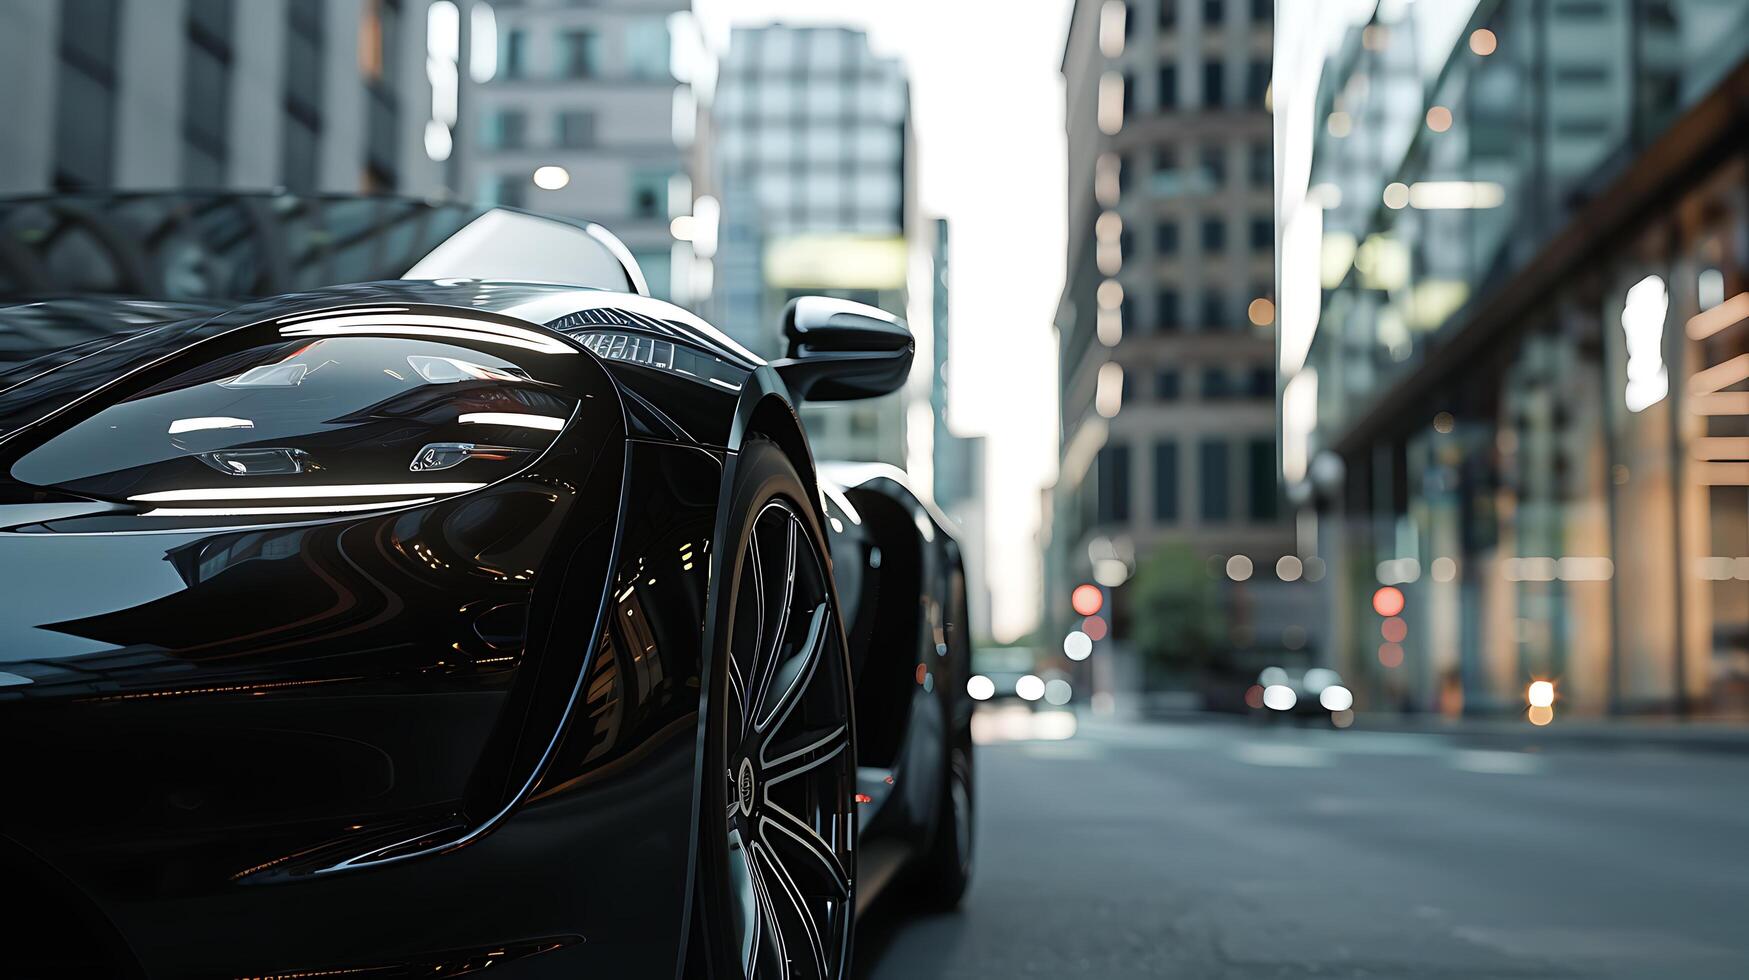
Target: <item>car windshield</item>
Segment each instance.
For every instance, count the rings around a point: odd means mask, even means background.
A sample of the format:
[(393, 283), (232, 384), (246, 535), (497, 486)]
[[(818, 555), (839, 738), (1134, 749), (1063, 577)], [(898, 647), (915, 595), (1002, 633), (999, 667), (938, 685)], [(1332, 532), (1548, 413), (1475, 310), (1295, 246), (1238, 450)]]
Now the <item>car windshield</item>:
[(240, 300), (340, 284), (404, 278), (514, 278), (641, 292), (633, 262), (618, 253), (618, 243), (594, 226), (496, 208), (385, 197), (303, 196), (261, 193), (92, 193), (0, 199), (0, 300), (100, 294), (174, 300)]

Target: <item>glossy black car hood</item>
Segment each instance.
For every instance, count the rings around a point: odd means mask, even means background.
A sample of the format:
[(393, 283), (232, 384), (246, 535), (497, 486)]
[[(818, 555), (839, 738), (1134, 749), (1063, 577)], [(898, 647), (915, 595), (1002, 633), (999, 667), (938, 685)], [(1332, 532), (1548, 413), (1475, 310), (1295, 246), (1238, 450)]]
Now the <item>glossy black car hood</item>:
[[(103, 296), (59, 298), (0, 305), (0, 438), (60, 408), (100, 386), (189, 345), (267, 318), (358, 304), (413, 303), (500, 314), (577, 338), (609, 365), (617, 380), (637, 390), (633, 407), (647, 409), (653, 418), (667, 417), (662, 433), (688, 441), (721, 442), (743, 379), (763, 362), (707, 323), (677, 307), (649, 297), (565, 285), (486, 280), (365, 282), (270, 297), (233, 305)], [(669, 350), (665, 358), (637, 345), (638, 338)], [(678, 362), (674, 349), (691, 360)], [(632, 337), (632, 345), (613, 340)]]

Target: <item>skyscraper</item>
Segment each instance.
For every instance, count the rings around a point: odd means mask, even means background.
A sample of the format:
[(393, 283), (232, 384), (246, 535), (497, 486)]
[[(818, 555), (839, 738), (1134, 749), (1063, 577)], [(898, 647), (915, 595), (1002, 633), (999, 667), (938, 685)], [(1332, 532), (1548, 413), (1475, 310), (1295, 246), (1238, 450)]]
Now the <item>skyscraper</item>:
[(1075, 583), (1096, 579), (1113, 590), (1112, 650), (1122, 651), (1143, 621), (1163, 612), (1135, 601), (1132, 578), (1169, 553), (1209, 568), (1219, 578), (1218, 617), (1230, 628), (1212, 643), (1215, 670), (1243, 671), (1250, 661), (1297, 653), (1294, 624), (1259, 620), (1257, 610), (1286, 608), (1281, 603), (1250, 601), (1282, 586), (1276, 566), (1295, 546), (1279, 507), (1274, 435), (1272, 137), (1268, 108), (1274, 4), (1265, 0), (1077, 0), (1064, 53), (1069, 184), (1066, 283), (1058, 314), (1062, 438), (1058, 481), (1049, 497), (1045, 609), (1057, 640), (1072, 625), (1066, 599)]
[[(771, 26), (735, 29), (719, 75), (714, 106), (718, 184), (723, 198), (722, 236), (727, 261), (716, 275), (717, 305), (723, 328), (753, 350), (768, 357), (782, 354), (778, 326), (784, 305), (796, 294), (827, 294), (864, 302), (906, 316), (915, 227), (908, 83), (901, 63), (873, 55), (863, 32), (846, 28)], [(908, 390), (870, 401), (808, 406), (803, 415), (816, 453), (823, 458), (871, 459), (906, 465), (909, 405), (928, 395)], [(920, 338), (919, 360), (929, 358), (926, 338)]]
[(693, 196), (688, 154), (696, 134), (693, 90), (676, 72), (675, 31), (691, 31), (688, 0), (601, 0), (587, 4), (536, 2), (495, 5), (490, 28), (496, 37), (494, 65), (483, 76), (465, 113), (476, 135), (463, 149), (465, 189), (477, 200), (587, 218), (609, 227), (635, 255), (654, 294), (684, 303), (692, 302), (691, 250), (671, 236), (671, 219), (691, 213)]
[[(432, 196), (448, 194), (447, 146), (426, 143), (427, 124), (434, 116), (433, 85), (427, 73), (429, 3), (417, 0), (65, 0), (59, 3), (0, 0), (0, 90), (31, 95), (14, 101), (0, 133), (0, 193), (30, 193), (55, 188), (285, 188), (295, 191), (383, 191)], [(462, 55), (450, 45), (451, 64)]]

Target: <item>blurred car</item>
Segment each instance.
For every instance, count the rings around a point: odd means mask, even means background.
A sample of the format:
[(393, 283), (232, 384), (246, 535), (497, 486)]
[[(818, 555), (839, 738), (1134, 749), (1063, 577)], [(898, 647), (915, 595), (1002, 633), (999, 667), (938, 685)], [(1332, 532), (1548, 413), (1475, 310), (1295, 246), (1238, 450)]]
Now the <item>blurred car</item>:
[(967, 681), (967, 693), (976, 701), (995, 704), (1018, 704), (1035, 708), (1064, 706), (1071, 702), (1073, 690), (1067, 675), (1060, 670), (1037, 668), (1034, 651), (1024, 647), (980, 649), (974, 657), (973, 674)]
[(1298, 670), (1271, 665), (1260, 672), (1256, 681), (1245, 693), (1245, 702), (1252, 711), (1267, 719), (1286, 718), (1301, 720), (1327, 716), (1336, 727), (1347, 727), (1352, 721), (1353, 696), (1337, 672), (1328, 668), (1316, 667)]

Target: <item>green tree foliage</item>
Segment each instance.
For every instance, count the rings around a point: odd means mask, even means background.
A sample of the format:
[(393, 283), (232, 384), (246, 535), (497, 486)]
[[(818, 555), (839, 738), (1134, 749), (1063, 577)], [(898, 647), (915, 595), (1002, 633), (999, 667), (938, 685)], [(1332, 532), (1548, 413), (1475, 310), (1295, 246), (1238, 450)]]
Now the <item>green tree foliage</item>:
[(1165, 545), (1156, 550), (1139, 568), (1130, 585), (1133, 611), (1132, 637), (1151, 675), (1160, 678), (1190, 676), (1205, 671), (1226, 644), (1227, 630), (1218, 583), (1210, 576), (1206, 562), (1185, 545)]

